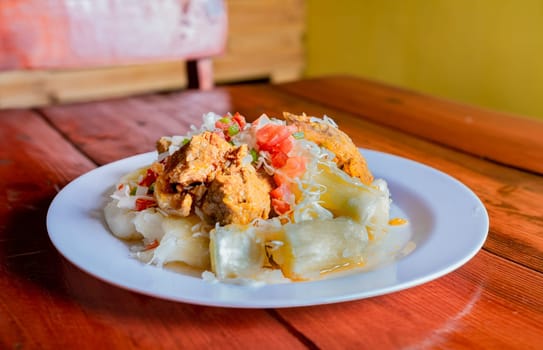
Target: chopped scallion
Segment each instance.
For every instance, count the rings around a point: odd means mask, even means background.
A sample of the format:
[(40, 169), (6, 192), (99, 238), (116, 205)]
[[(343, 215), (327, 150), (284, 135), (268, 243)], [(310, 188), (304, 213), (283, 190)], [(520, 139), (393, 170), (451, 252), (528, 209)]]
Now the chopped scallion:
[(228, 134), (229, 136), (233, 136), (239, 133), (240, 129), (239, 130), (239, 125), (236, 123), (235, 123), (228, 127)]
[(255, 150), (257, 149), (252, 148), (250, 151), (251, 157), (252, 155), (252, 160), (253, 162), (257, 162), (259, 155), (257, 151)]
[(304, 134), (302, 131), (298, 131), (300, 132), (296, 132), (291, 135), (296, 139), (303, 139), (305, 135)]

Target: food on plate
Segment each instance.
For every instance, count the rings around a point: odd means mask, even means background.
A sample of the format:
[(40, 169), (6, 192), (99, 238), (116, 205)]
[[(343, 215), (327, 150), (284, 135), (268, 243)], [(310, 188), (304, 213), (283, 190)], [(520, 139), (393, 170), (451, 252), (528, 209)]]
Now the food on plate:
[(284, 113), (282, 120), (263, 115), (250, 124), (240, 113), (221, 115), (206, 113), (201, 128), (192, 127), (186, 135), (161, 137), (156, 143), (157, 159), (152, 164), (127, 174), (120, 179), (104, 211), (106, 221), (113, 235), (132, 243), (131, 250), (135, 257), (147, 263), (163, 266), (179, 263), (205, 272), (201, 276), (210, 281), (233, 282), (279, 282), (315, 280), (328, 273), (365, 265), (367, 248), (386, 235), (389, 224), (390, 195), (385, 180), (374, 178), (359, 150), (348, 136), (327, 115), (322, 118)]

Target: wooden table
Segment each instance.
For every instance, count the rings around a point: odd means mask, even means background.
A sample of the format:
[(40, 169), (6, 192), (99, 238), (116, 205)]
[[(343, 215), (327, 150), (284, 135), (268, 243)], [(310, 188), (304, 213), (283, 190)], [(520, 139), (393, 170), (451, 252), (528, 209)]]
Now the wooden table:
[[(260, 348), (347, 348), (395, 349), (457, 348), (528, 349), (543, 348), (543, 122), (492, 112), (352, 77), (330, 77), (276, 85), (254, 85), (221, 87), (207, 92), (189, 91), (31, 110), (0, 110), (0, 347), (5, 349), (64, 348), (92, 349), (131, 348)], [(63, 258), (49, 241), (45, 225), (46, 212), (52, 199), (61, 188), (78, 176), (103, 164), (152, 149), (156, 139), (163, 135), (182, 134), (207, 111), (221, 113), (238, 111), (252, 119), (262, 113), (277, 115), (284, 111), (332, 116), (352, 137), (357, 145), (398, 155), (432, 166), (455, 177), (467, 185), (481, 198), (490, 215), (490, 232), (483, 249), (468, 263), (448, 275), (423, 285), (392, 294), (351, 302), (309, 307), (266, 310), (217, 308), (170, 302), (130, 292), (102, 282), (86, 274)]]

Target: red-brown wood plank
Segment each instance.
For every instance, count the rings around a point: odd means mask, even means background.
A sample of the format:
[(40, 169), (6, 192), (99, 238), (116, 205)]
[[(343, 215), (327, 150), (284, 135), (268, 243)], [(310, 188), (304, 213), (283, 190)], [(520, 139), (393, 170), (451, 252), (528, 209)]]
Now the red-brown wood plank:
[[(221, 343), (221, 348), (238, 348), (263, 344), (276, 348), (304, 348), (303, 343), (268, 313), (262, 310), (237, 310), (205, 307), (165, 301), (132, 293), (102, 282), (81, 271), (61, 257), (49, 241), (45, 225), (47, 208), (57, 191), (77, 176), (95, 167), (94, 163), (83, 155), (37, 114), (25, 111), (0, 111), (0, 228), (0, 338), (0, 348), (38, 348), (51, 349), (70, 348), (91, 349), (102, 348), (209, 348)], [(97, 252), (97, 259), (107, 258)]]
[(215, 111), (219, 113), (226, 113), (231, 107), (228, 93), (224, 91), (216, 91), (187, 91), (180, 94), (178, 98), (173, 98), (168, 95), (150, 95), (146, 96), (60, 106), (47, 107), (41, 110), (48, 119), (80, 149), (100, 165), (136, 154), (147, 152), (154, 150), (156, 140), (164, 135), (183, 134), (187, 132), (191, 124), (200, 125), (202, 114), (209, 111)]
[[(462, 268), (436, 281), (395, 294), (342, 304), (274, 311), (273, 315), (281, 318), (317, 346), (323, 348), (368, 347), (391, 348), (403, 347), (422, 348), (446, 347), (463, 348), (484, 347), (526, 348), (535, 347), (541, 342), (540, 327), (543, 316), (542, 273), (543, 237), (540, 215), (543, 203), (543, 180), (541, 176), (500, 165), (363, 119), (357, 115), (294, 96), (279, 88), (267, 86), (228, 87), (207, 93), (196, 92), (151, 96), (91, 104), (57, 107), (43, 110), (47, 118), (92, 159), (99, 164), (151, 149), (156, 138), (164, 134), (183, 134), (191, 123), (198, 123), (200, 115), (207, 111), (240, 111), (252, 119), (263, 113), (277, 115), (284, 110), (296, 113), (306, 112), (317, 115), (328, 114), (347, 130), (357, 145), (400, 155), (429, 165), (451, 174), (472, 188), (482, 199), (489, 211), (491, 222), (490, 235), (484, 250)], [(511, 330), (515, 337), (504, 332), (503, 328)], [(101, 142), (94, 142), (106, 133)]]
[(349, 77), (328, 77), (290, 83), (279, 86), (284, 91), (313, 100), (318, 103), (354, 114), (371, 121), (413, 134), (419, 137), (502, 163), (543, 174), (543, 121), (478, 108), (359, 78)]

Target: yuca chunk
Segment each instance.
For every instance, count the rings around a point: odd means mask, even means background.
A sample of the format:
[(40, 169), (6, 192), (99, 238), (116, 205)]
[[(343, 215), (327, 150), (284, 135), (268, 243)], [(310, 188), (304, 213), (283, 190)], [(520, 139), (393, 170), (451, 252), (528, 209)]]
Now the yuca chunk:
[(155, 263), (162, 264), (173, 262), (181, 262), (193, 267), (201, 269), (207, 269), (210, 267), (209, 248), (209, 238), (201, 235), (194, 235), (192, 228), (195, 224), (200, 223), (199, 219), (193, 216), (183, 218), (164, 218), (162, 225), (162, 229), (164, 233), (159, 246), (155, 249), (153, 259)]
[(280, 227), (257, 227), (246, 225), (229, 225), (215, 228), (210, 235), (210, 253), (212, 269), (218, 279), (239, 278), (258, 279), (269, 266), (274, 266), (280, 269), (284, 276), (292, 280), (309, 280), (318, 278), (323, 274), (339, 269), (360, 266), (364, 264), (364, 252), (368, 242), (367, 232), (363, 226), (348, 218), (335, 218), (323, 220), (305, 221), (298, 223), (290, 223)]
[(137, 232), (143, 236), (143, 244), (149, 244), (156, 241), (160, 243), (154, 248), (144, 250), (136, 253), (136, 257), (145, 262), (151, 262), (160, 266), (173, 262), (182, 263), (195, 268), (204, 269), (209, 268), (210, 263), (209, 258), (209, 239), (207, 236), (194, 234), (193, 227), (201, 223), (200, 219), (193, 215), (187, 217), (169, 216), (164, 216), (154, 209), (147, 209), (136, 213), (134, 222)]
[(294, 124), (304, 135), (305, 139), (315, 142), (316, 144), (333, 152), (336, 156), (334, 160), (337, 163), (338, 167), (353, 177), (359, 178), (364, 184), (368, 185), (372, 183), (373, 177), (364, 158), (348, 135), (330, 124), (311, 121), (311, 117), (305, 115), (297, 115), (285, 112), (284, 117), (288, 124)]
[(130, 210), (125, 208), (119, 208), (117, 204), (118, 204), (118, 200), (111, 200), (104, 208), (104, 217), (108, 226), (113, 234), (118, 237), (122, 239), (137, 239), (141, 238), (141, 234), (137, 232), (134, 223), (136, 212)]
[(261, 238), (256, 230), (246, 225), (227, 225), (225, 226), (220, 226), (211, 231), (209, 248), (210, 254), (212, 271), (219, 280), (242, 278), (256, 278), (261, 272), (266, 260), (264, 242)]
[(284, 226), (284, 244), (271, 253), (273, 259), (280, 267), (284, 275), (293, 280), (306, 280), (318, 278), (321, 274), (343, 268), (360, 266), (364, 263), (363, 254), (368, 242), (368, 235), (363, 226), (348, 218), (333, 218), (335, 219), (307, 221), (296, 223), (290, 223)]
[(388, 222), (388, 216), (390, 205), (390, 196), (386, 183), (378, 179), (373, 182), (371, 186), (366, 186), (362, 185), (354, 186), (349, 178), (332, 163), (328, 164), (319, 164), (319, 171), (314, 175), (313, 180), (323, 186), (326, 190), (322, 192), (319, 198), (322, 206), (332, 212), (335, 217), (348, 217), (363, 225), (369, 225), (373, 224), (384, 225)]

